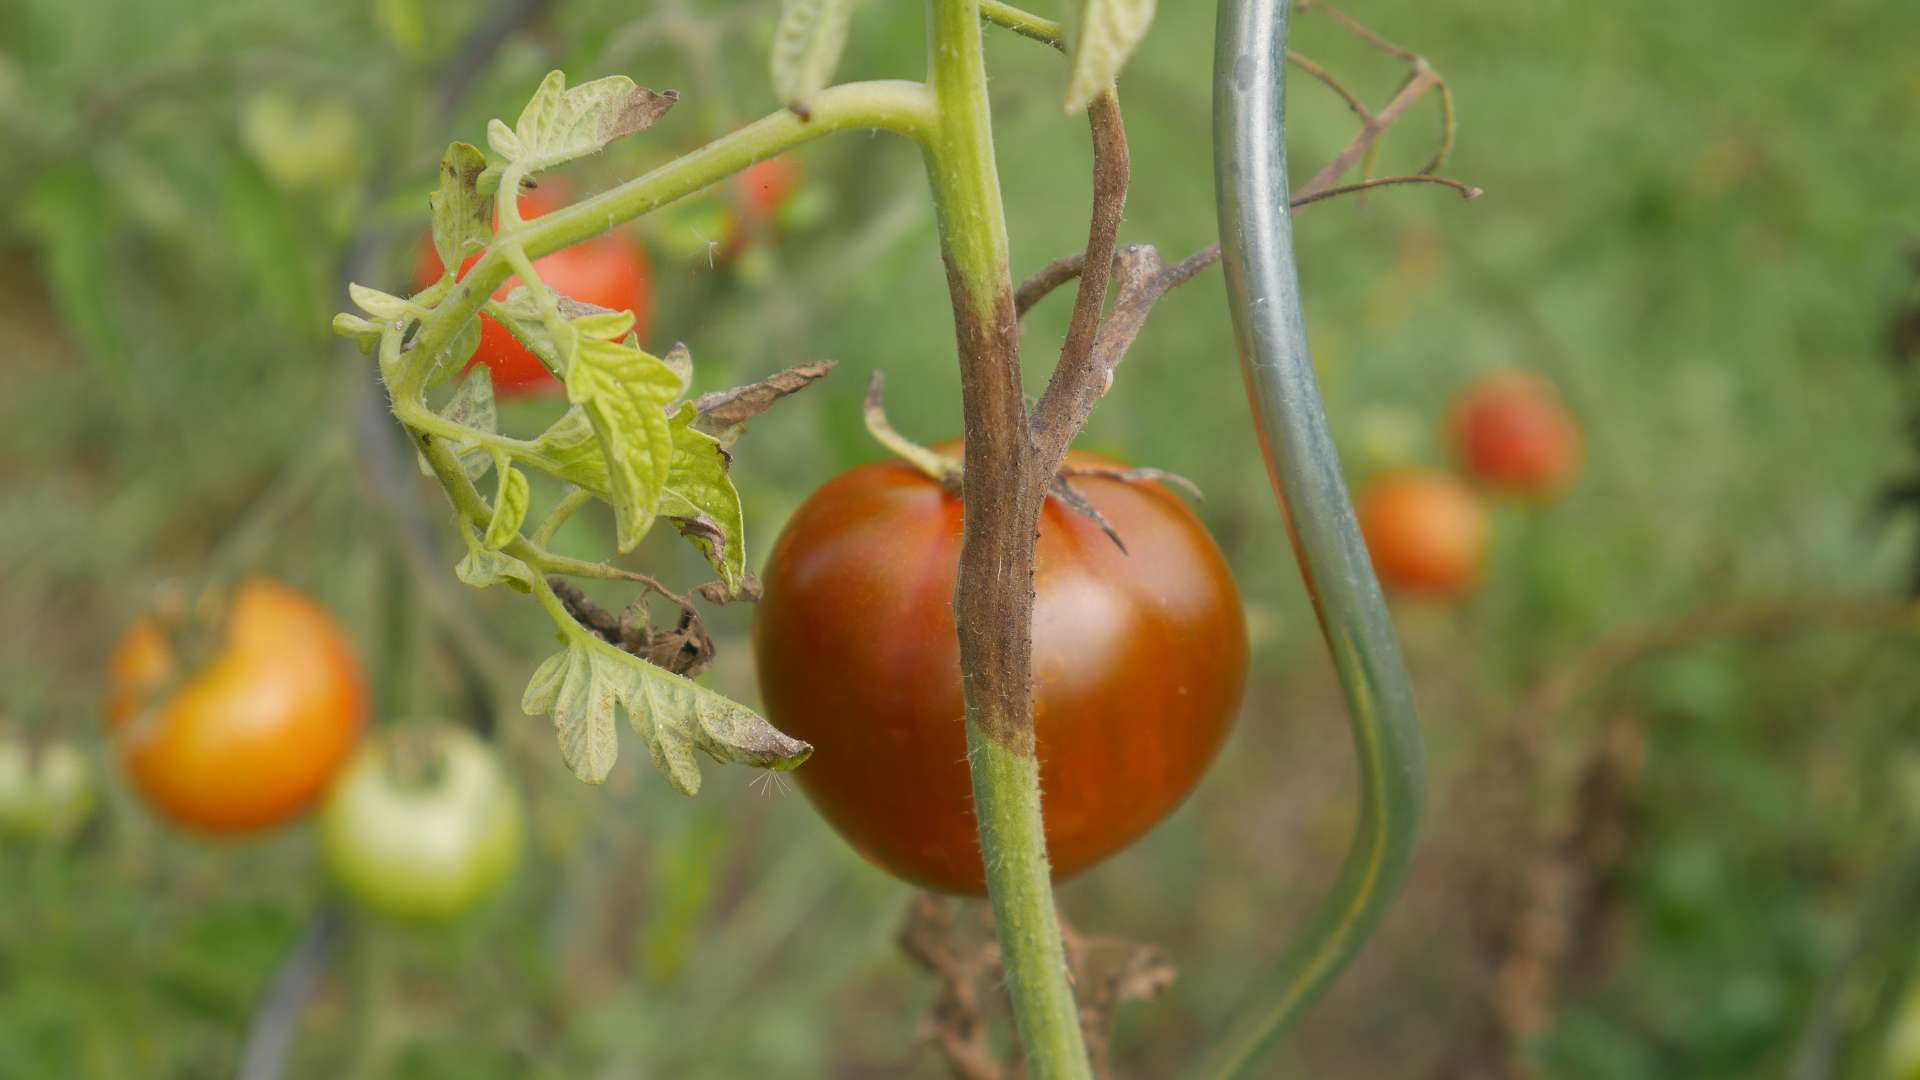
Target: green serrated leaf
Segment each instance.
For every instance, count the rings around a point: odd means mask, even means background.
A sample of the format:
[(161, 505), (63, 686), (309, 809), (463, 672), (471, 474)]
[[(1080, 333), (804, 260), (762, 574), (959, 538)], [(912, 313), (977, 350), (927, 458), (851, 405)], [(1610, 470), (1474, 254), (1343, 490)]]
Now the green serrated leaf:
[(718, 761), (787, 770), (799, 765), (811, 752), (811, 747), (778, 732), (749, 709), (697, 684), (591, 638), (575, 637), (566, 650), (546, 659), (531, 677), (521, 705), (529, 715), (549, 715), (555, 727), (562, 758), (582, 781), (602, 783), (617, 759), (616, 709), (624, 709), (634, 731), (647, 742), (656, 767), (682, 794), (695, 794), (702, 783), (694, 751), (701, 751)]
[(517, 536), (526, 516), (531, 500), (530, 484), (523, 472), (513, 467), (504, 452), (494, 455), (499, 481), (493, 513), (483, 540), (483, 546), (490, 550), (497, 550), (507, 545)]
[(1155, 11), (1155, 0), (1071, 0), (1069, 16), (1070, 81), (1066, 97), (1066, 109), (1071, 112), (1085, 108), (1092, 100), (1115, 83), (1122, 69), (1147, 32)]
[(782, 0), (770, 56), (770, 70), (774, 92), (782, 103), (804, 117), (807, 113), (806, 102), (831, 82), (845, 47), (849, 30), (853, 0)]
[(596, 152), (615, 139), (648, 128), (670, 109), (679, 97), (674, 91), (657, 92), (637, 85), (623, 75), (603, 78), (569, 89), (563, 72), (556, 70), (548, 74), (512, 129), (496, 118), (488, 127), (488, 142), (495, 153), (522, 167), (529, 176)]
[(557, 476), (604, 499), (611, 499), (610, 479), (605, 457), (591, 423), (583, 409), (576, 406), (567, 412), (536, 440), (537, 451), (557, 464)]
[(731, 592), (745, 576), (744, 519), (739, 495), (729, 476), (731, 458), (717, 439), (693, 427), (699, 415), (692, 403), (686, 403), (672, 419), (673, 451), (672, 466), (659, 512), (670, 519), (679, 531), (699, 548)]
[(468, 547), (467, 553), (455, 567), (457, 579), (471, 587), (484, 588), (504, 584), (522, 593), (530, 593), (535, 579), (532, 569), (522, 560), (485, 547), (466, 524), (462, 521), (461, 530)]
[(485, 246), (491, 235), (491, 202), (478, 192), (478, 178), (487, 166), (485, 155), (476, 147), (460, 142), (450, 144), (441, 162), (439, 188), (429, 196), (433, 241), (443, 267), (451, 272), (462, 264), (469, 255)]
[(608, 487), (615, 512), (617, 548), (624, 553), (632, 550), (651, 527), (672, 466), (673, 439), (664, 407), (677, 398), (682, 383), (670, 367), (629, 340), (617, 342), (582, 338), (565, 378), (570, 401), (581, 406), (595, 433), (608, 466)]

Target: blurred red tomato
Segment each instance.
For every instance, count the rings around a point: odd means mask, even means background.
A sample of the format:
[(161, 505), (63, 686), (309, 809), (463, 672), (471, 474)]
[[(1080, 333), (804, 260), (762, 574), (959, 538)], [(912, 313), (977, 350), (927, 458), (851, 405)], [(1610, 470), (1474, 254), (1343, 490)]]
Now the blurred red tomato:
[[(631, 311), (635, 317), (635, 331), (643, 343), (651, 327), (652, 302), (650, 267), (643, 248), (618, 230), (538, 259), (534, 264), (544, 282), (558, 294), (610, 309)], [(473, 362), (489, 366), (496, 390), (506, 396), (557, 393), (564, 388), (542, 363), (500, 323), (482, 314), (482, 338)], [(568, 191), (562, 182), (550, 180), (520, 198), (522, 217), (529, 221), (567, 205)], [(445, 270), (429, 236), (422, 241), (416, 267), (416, 288), (424, 288), (439, 279)], [(503, 298), (520, 283), (514, 276), (494, 292), (495, 298)], [(462, 264), (462, 276), (480, 259), (478, 253)]]
[(1579, 468), (1583, 450), (1580, 430), (1551, 384), (1535, 375), (1502, 371), (1479, 380), (1458, 399), (1452, 410), (1452, 435), (1458, 457), (1469, 474), (1494, 489), (1516, 494), (1545, 497), (1561, 493), (1570, 485)]
[(1389, 588), (1437, 597), (1456, 597), (1476, 584), (1488, 543), (1489, 525), (1485, 506), (1472, 489), (1451, 474), (1432, 470), (1408, 469), (1385, 473), (1362, 488), (1356, 507), (1360, 526), (1379, 579)]

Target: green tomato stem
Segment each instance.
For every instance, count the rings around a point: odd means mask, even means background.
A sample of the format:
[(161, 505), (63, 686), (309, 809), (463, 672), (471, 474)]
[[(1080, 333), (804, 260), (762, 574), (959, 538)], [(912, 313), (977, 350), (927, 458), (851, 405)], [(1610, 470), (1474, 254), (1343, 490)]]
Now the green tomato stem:
[(1084, 1078), (1092, 1075), (1067, 971), (1051, 888), (1033, 732), (1030, 633), (1033, 604), (1033, 534), (1045, 489), (1028, 476), (1032, 450), (1019, 369), (1006, 224), (994, 152), (978, 0), (929, 0), (930, 78), (938, 114), (925, 150), (955, 315), (967, 434), (964, 533), (955, 603), (965, 692), (966, 726), (976, 817), (1012, 1007), (1030, 1074), (1037, 1078)]
[[(934, 122), (932, 96), (923, 84), (907, 81), (872, 81), (834, 86), (813, 97), (808, 121), (783, 109), (601, 194), (509, 229), (504, 213), (501, 232), (466, 277), (453, 287), (422, 323), (412, 354), (422, 358), (419, 367), (446, 347), (455, 334), (514, 271), (505, 251), (513, 247), (529, 261), (579, 243), (720, 181), (747, 166), (830, 133), (860, 129), (887, 130), (924, 142)], [(403, 388), (417, 393), (417, 384)]]

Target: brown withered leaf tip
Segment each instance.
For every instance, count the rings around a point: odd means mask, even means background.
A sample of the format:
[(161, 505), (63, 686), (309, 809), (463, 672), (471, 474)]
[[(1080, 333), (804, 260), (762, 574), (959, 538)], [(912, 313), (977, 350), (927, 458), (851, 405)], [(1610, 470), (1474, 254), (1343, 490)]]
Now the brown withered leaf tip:
[(679, 92), (672, 90), (656, 91), (643, 87), (636, 87), (623, 108), (611, 122), (607, 131), (608, 141), (648, 129), (670, 110), (679, 100)]

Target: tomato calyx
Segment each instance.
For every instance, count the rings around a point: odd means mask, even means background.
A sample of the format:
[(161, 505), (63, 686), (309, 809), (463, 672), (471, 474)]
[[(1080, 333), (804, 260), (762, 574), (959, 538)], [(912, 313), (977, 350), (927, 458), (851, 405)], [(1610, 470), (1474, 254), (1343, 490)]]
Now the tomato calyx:
[(876, 369), (872, 374), (864, 401), (865, 424), (870, 435), (886, 449), (938, 484), (950, 494), (959, 497), (964, 466), (960, 459), (914, 442), (897, 431), (886, 416), (883, 403), (884, 373)]

